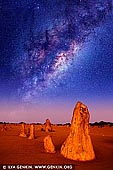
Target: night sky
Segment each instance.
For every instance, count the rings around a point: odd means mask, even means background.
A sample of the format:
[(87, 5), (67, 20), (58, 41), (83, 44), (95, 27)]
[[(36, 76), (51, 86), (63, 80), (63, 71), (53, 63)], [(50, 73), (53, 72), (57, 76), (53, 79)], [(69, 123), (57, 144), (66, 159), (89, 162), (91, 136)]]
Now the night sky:
[(52, 123), (63, 123), (70, 122), (74, 107), (77, 101), (81, 101), (88, 106), (91, 115), (90, 122), (100, 121), (101, 120), (113, 122), (113, 19), (112, 8), (113, 0), (32, 0), (7, 0), (3, 1), (0, 5), (0, 121), (13, 122), (19, 122), (23, 121), (28, 122), (45, 122), (45, 118), (50, 118)]

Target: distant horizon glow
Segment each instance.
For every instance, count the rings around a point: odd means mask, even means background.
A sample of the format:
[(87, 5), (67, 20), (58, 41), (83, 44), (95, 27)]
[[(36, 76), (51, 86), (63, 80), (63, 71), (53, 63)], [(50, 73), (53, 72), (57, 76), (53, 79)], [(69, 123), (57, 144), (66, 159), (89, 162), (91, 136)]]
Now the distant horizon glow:
[[(75, 103), (71, 101), (66, 101), (62, 103), (60, 103), (59, 100), (57, 104), (53, 102), (54, 103), (43, 104), (37, 105), (35, 104), (31, 105), (27, 104), (23, 105), (15, 104), (9, 104), (6, 106), (3, 105), (1, 108), (1, 112), (3, 115), (1, 120), (0, 118), (0, 121), (5, 122), (12, 122), (17, 123), (21, 122), (32, 123), (45, 123), (45, 121), (48, 117), (50, 119), (51, 123), (56, 124), (58, 124), (63, 123), (61, 124), (67, 123), (71, 123), (71, 120), (73, 115), (73, 111), (75, 106), (77, 102)], [(90, 105), (83, 102), (88, 108), (90, 114), (90, 118), (89, 122), (101, 122), (99, 121), (113, 122), (112, 106), (111, 104), (107, 105), (105, 105), (106, 102), (97, 103), (94, 101), (92, 101)]]

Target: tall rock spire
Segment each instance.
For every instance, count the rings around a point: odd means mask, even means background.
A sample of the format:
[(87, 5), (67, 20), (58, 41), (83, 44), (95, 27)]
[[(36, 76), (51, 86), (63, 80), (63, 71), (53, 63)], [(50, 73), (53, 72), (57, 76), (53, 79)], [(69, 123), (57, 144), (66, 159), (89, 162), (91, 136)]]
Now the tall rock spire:
[(88, 109), (85, 105), (80, 102), (78, 102), (75, 107), (74, 112), (73, 110), (73, 115), (71, 125), (70, 131), (69, 135), (63, 144), (61, 148), (61, 154), (65, 157), (73, 160), (86, 161), (91, 160), (95, 158), (95, 154), (93, 148), (93, 147), (89, 133), (89, 113)]

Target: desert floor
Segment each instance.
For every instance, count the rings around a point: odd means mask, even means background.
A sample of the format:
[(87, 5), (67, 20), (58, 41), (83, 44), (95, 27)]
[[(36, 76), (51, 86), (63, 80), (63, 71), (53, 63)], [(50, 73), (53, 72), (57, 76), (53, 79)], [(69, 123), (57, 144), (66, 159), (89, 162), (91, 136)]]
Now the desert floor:
[[(7, 130), (5, 131), (1, 131), (1, 129), (3, 125), (0, 125), (0, 164), (74, 164), (76, 170), (113, 170), (113, 127), (105, 127), (101, 128), (95, 127), (90, 127), (90, 133), (96, 156), (96, 159), (92, 161), (82, 162), (75, 161), (64, 158), (60, 153), (60, 149), (62, 144), (68, 135), (69, 133), (69, 129), (71, 128), (64, 126), (53, 126), (53, 128), (54, 132), (45, 132), (41, 131), (42, 126), (40, 125), (35, 125), (35, 131), (36, 139), (32, 140), (30, 140), (27, 138), (19, 137), (21, 126), (21, 125), (17, 124), (19, 125), (8, 124), (7, 126)], [(48, 135), (49, 133), (51, 136), (57, 152), (53, 154), (47, 153), (45, 151), (43, 145), (43, 141), (44, 137)], [(30, 125), (26, 125), (26, 130), (28, 129)]]

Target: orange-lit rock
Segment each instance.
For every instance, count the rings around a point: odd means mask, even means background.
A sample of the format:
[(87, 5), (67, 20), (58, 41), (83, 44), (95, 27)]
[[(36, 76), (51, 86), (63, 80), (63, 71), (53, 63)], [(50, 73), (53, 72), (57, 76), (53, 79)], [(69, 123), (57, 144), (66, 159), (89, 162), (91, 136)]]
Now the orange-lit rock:
[(30, 129), (30, 135), (28, 139), (34, 139), (35, 137), (35, 125), (33, 124), (31, 124)]
[(26, 133), (25, 132), (25, 125), (26, 124), (22, 123), (21, 128), (21, 132), (19, 136), (23, 137), (27, 137)]
[(86, 161), (91, 160), (95, 158), (95, 154), (93, 148), (91, 140), (89, 133), (89, 114), (88, 109), (85, 105), (80, 102), (78, 102), (74, 110), (71, 124), (70, 131), (69, 135), (63, 144), (61, 148), (61, 154), (65, 157), (73, 160)]
[(46, 133), (47, 132), (51, 132), (52, 130), (52, 128), (51, 123), (49, 119), (46, 119), (45, 128)]
[(44, 140), (44, 147), (46, 151), (47, 152), (51, 153), (55, 153), (56, 151), (55, 152), (55, 147), (50, 136), (49, 135), (45, 137)]

